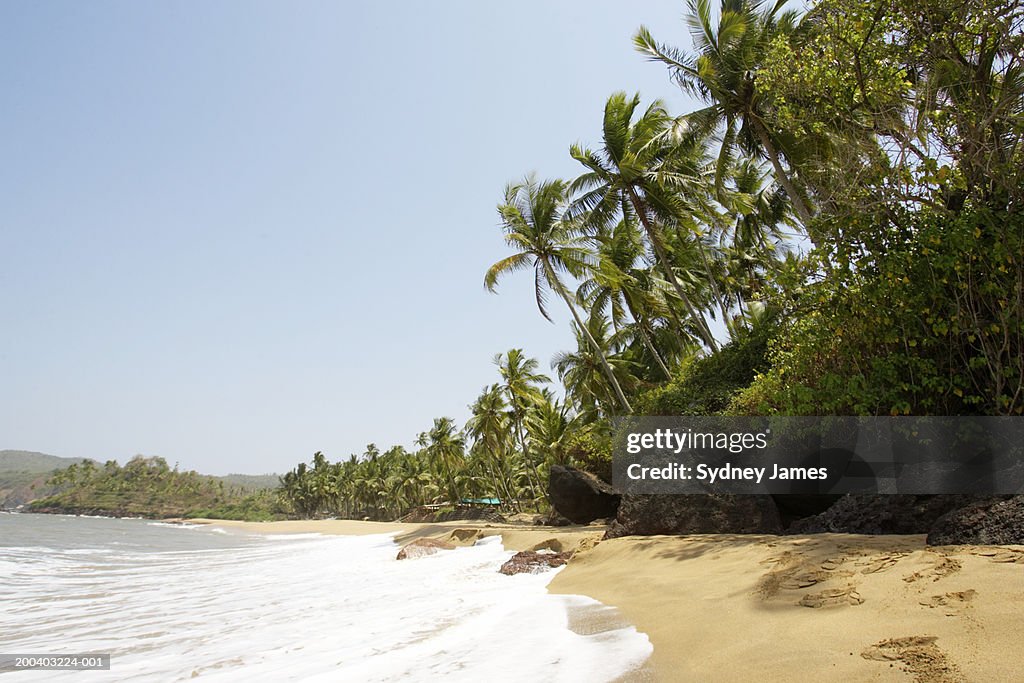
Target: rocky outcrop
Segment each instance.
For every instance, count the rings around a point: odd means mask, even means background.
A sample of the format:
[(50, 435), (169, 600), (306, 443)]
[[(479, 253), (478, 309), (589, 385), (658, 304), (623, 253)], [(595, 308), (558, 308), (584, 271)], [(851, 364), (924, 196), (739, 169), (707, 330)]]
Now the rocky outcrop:
[(548, 492), (551, 504), (558, 513), (575, 524), (587, 524), (595, 520), (615, 516), (621, 497), (607, 484), (592, 474), (570, 467), (554, 465), (550, 468)]
[(568, 526), (572, 524), (570, 520), (559, 514), (556, 510), (552, 508), (545, 514), (536, 516), (533, 523), (537, 526), (546, 526), (559, 527)]
[(795, 521), (786, 531), (790, 534), (821, 533), (892, 534), (926, 534), (940, 517), (953, 510), (977, 502), (979, 497), (966, 495), (850, 494), (841, 498), (833, 505), (822, 513)]
[(630, 495), (623, 495), (615, 520), (604, 537), (613, 538), (630, 535), (664, 535), (731, 533), (736, 534), (756, 533), (781, 534), (782, 527), (777, 507), (771, 496), (717, 494), (695, 495)]
[(443, 550), (450, 550), (457, 547), (451, 543), (431, 538), (421, 538), (412, 541), (400, 549), (397, 555), (397, 560), (414, 559), (434, 554)]
[(841, 494), (773, 494), (772, 496), (778, 508), (783, 527), (787, 527), (795, 521), (819, 514), (827, 510), (841, 498)]
[(520, 551), (504, 563), (499, 570), (502, 574), (511, 575), (523, 573), (537, 573), (566, 564), (573, 554), (568, 552), (556, 553), (552, 552)]
[(928, 534), (927, 541), (928, 545), (991, 545), (1024, 544), (1024, 495), (1017, 495), (1010, 499), (992, 500), (971, 505), (948, 512), (935, 522)]

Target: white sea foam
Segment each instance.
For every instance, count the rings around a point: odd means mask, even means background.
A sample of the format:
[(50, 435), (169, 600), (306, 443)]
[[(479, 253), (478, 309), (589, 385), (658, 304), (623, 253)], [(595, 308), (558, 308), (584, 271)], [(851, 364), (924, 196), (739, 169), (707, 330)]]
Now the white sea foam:
[[(106, 551), (101, 555), (35, 547), (0, 548), (0, 585), (4, 608), (0, 612), (0, 639), (6, 652), (111, 652), (111, 672), (28, 672), (5, 674), (3, 682), (53, 680), (96, 681), (181, 681), (198, 674), (202, 681), (269, 680), (379, 681), (436, 679), (506, 681), (536, 678), (564, 681), (607, 681), (641, 665), (652, 649), (646, 636), (629, 627), (583, 636), (569, 629), (569, 608), (598, 604), (586, 598), (548, 595), (545, 587), (555, 573), (503, 576), (495, 570), (511, 555), (495, 536), (473, 546), (409, 561), (394, 560), (397, 548), (390, 536), (332, 537), (302, 534), (279, 538), (226, 538), (239, 546), (178, 549), (112, 547), (112, 542), (88, 550)], [(150, 534), (182, 539), (174, 530), (150, 528)], [(201, 539), (203, 529), (187, 530)]]

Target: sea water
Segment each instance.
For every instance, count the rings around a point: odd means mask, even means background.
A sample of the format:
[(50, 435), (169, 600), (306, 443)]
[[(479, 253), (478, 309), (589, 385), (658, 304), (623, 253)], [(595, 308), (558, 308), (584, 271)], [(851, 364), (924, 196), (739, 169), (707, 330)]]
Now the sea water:
[(545, 589), (555, 572), (506, 576), (496, 570), (511, 555), (494, 536), (473, 546), (406, 561), (396, 561), (397, 546), (391, 536), (258, 535), (204, 525), (174, 525), (148, 521), (61, 516), (0, 514), (0, 654), (110, 653), (110, 671), (24, 671), (0, 674), (0, 683), (20, 681), (170, 681), (187, 679), (272, 681), (517, 680), (599, 681), (616, 679), (641, 666), (653, 649), (645, 635), (626, 625), (593, 633), (570, 627), (572, 610), (608, 610), (586, 597), (549, 595)]

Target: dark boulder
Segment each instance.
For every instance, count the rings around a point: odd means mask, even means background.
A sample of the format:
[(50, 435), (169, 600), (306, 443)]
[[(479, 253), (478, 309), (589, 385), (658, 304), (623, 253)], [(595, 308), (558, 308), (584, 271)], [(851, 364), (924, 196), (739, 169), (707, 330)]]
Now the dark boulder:
[(607, 532), (605, 538), (633, 535), (666, 535), (728, 533), (736, 534), (759, 533), (776, 534), (781, 532), (782, 528), (777, 507), (771, 496), (718, 494), (694, 495), (652, 495), (628, 494), (623, 496), (616, 519)]
[(926, 534), (940, 517), (953, 510), (978, 501), (979, 497), (966, 495), (847, 494), (822, 513), (794, 521), (785, 532), (790, 534), (827, 533), (882, 534)]
[(573, 553), (567, 552), (556, 553), (552, 552), (520, 551), (502, 565), (499, 570), (502, 574), (511, 575), (522, 573), (538, 573), (542, 571), (564, 565), (571, 557)]
[(1024, 495), (1018, 495), (1008, 499), (990, 500), (954, 510), (945, 514), (935, 522), (928, 534), (927, 545), (995, 545), (1024, 544)]
[(575, 524), (588, 524), (595, 520), (615, 516), (621, 497), (607, 484), (592, 474), (570, 467), (554, 465), (550, 468), (548, 492), (551, 504), (559, 514)]
[(560, 514), (554, 509), (552, 508), (545, 514), (537, 516), (534, 521), (534, 525), (539, 526), (546, 526), (559, 527), (570, 526), (572, 522)]

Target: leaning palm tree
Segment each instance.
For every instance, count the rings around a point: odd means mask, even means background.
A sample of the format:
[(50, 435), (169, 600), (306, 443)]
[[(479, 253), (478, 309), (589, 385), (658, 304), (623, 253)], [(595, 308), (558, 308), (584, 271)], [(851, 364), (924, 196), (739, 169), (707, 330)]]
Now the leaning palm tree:
[[(563, 215), (567, 204), (567, 187), (563, 180), (553, 180), (537, 182), (532, 176), (517, 184), (511, 184), (506, 188), (505, 203), (498, 207), (508, 245), (519, 251), (496, 263), (487, 271), (484, 282), (487, 289), (494, 292), (500, 276), (517, 270), (532, 267), (535, 273), (535, 296), (539, 311), (550, 321), (546, 306), (547, 289), (555, 291), (569, 309), (578, 327), (587, 330), (561, 278), (565, 274), (578, 277), (591, 258), (577, 225), (565, 219)], [(601, 361), (604, 371), (622, 409), (630, 413), (631, 407), (597, 341), (588, 337), (593, 352)]]
[[(584, 331), (574, 324), (573, 330), (577, 340), (577, 351), (557, 353), (551, 363), (566, 388), (566, 396), (573, 401), (584, 422), (589, 422), (608, 412), (608, 408), (613, 404), (613, 397), (598, 360), (585, 341), (588, 337), (598, 338), (605, 349), (616, 345), (611, 337), (609, 321), (600, 312), (590, 316), (586, 324), (588, 329)], [(638, 383), (637, 378), (631, 373), (635, 365), (619, 355), (608, 357), (618, 381), (633, 390)]]
[(658, 366), (666, 379), (671, 379), (671, 373), (661, 354), (654, 345), (651, 318), (657, 315), (660, 301), (651, 287), (652, 280), (644, 269), (638, 266), (644, 251), (639, 232), (626, 220), (620, 220), (611, 231), (598, 236), (597, 264), (587, 269), (589, 277), (581, 283), (577, 295), (578, 299), (589, 306), (591, 315), (609, 310), (613, 326), (617, 329), (623, 326), (626, 312), (632, 317), (636, 331), (651, 357)]
[(794, 235), (785, 231), (786, 226), (793, 226), (789, 203), (782, 188), (772, 181), (772, 176), (755, 160), (747, 158), (736, 164), (730, 175), (734, 190), (750, 199), (745, 210), (737, 212), (731, 225), (723, 225), (718, 237), (719, 245), (725, 256), (725, 278), (735, 297), (738, 309), (742, 311), (749, 308), (749, 298), (765, 287), (765, 274), (777, 268), (780, 258), (786, 251), (786, 238)]
[(703, 199), (708, 195), (703, 171), (707, 164), (706, 153), (707, 135), (698, 134), (670, 115), (660, 101), (655, 101), (634, 121), (634, 115), (640, 103), (639, 94), (630, 98), (622, 91), (610, 96), (605, 106), (603, 126), (603, 148), (600, 153), (575, 144), (570, 149), (570, 155), (588, 169), (571, 184), (571, 192), (579, 193), (570, 210), (570, 216), (587, 216), (592, 224), (604, 227), (617, 213), (627, 220), (637, 218), (642, 226), (665, 278), (670, 283), (705, 344), (713, 351), (718, 351), (718, 344), (692, 296), (685, 290), (675, 272), (675, 264), (664, 234), (664, 224), (677, 221), (696, 212), (712, 212)]
[(797, 23), (796, 12), (781, 10), (789, 0), (773, 0), (770, 5), (763, 0), (722, 0), (717, 24), (713, 19), (709, 0), (688, 0), (689, 11), (686, 18), (695, 50), (690, 53), (657, 42), (646, 27), (641, 27), (634, 37), (635, 47), (651, 59), (666, 64), (681, 89), (702, 99), (708, 106), (689, 115), (690, 120), (705, 128), (723, 127), (720, 161), (716, 178), (720, 189), (725, 170), (737, 144), (748, 153), (762, 154), (768, 158), (796, 213), (805, 226), (810, 222), (812, 215), (803, 195), (798, 191), (789, 171), (783, 166), (778, 135), (771, 129), (756, 82), (756, 73), (772, 41), (776, 36), (794, 32)]

